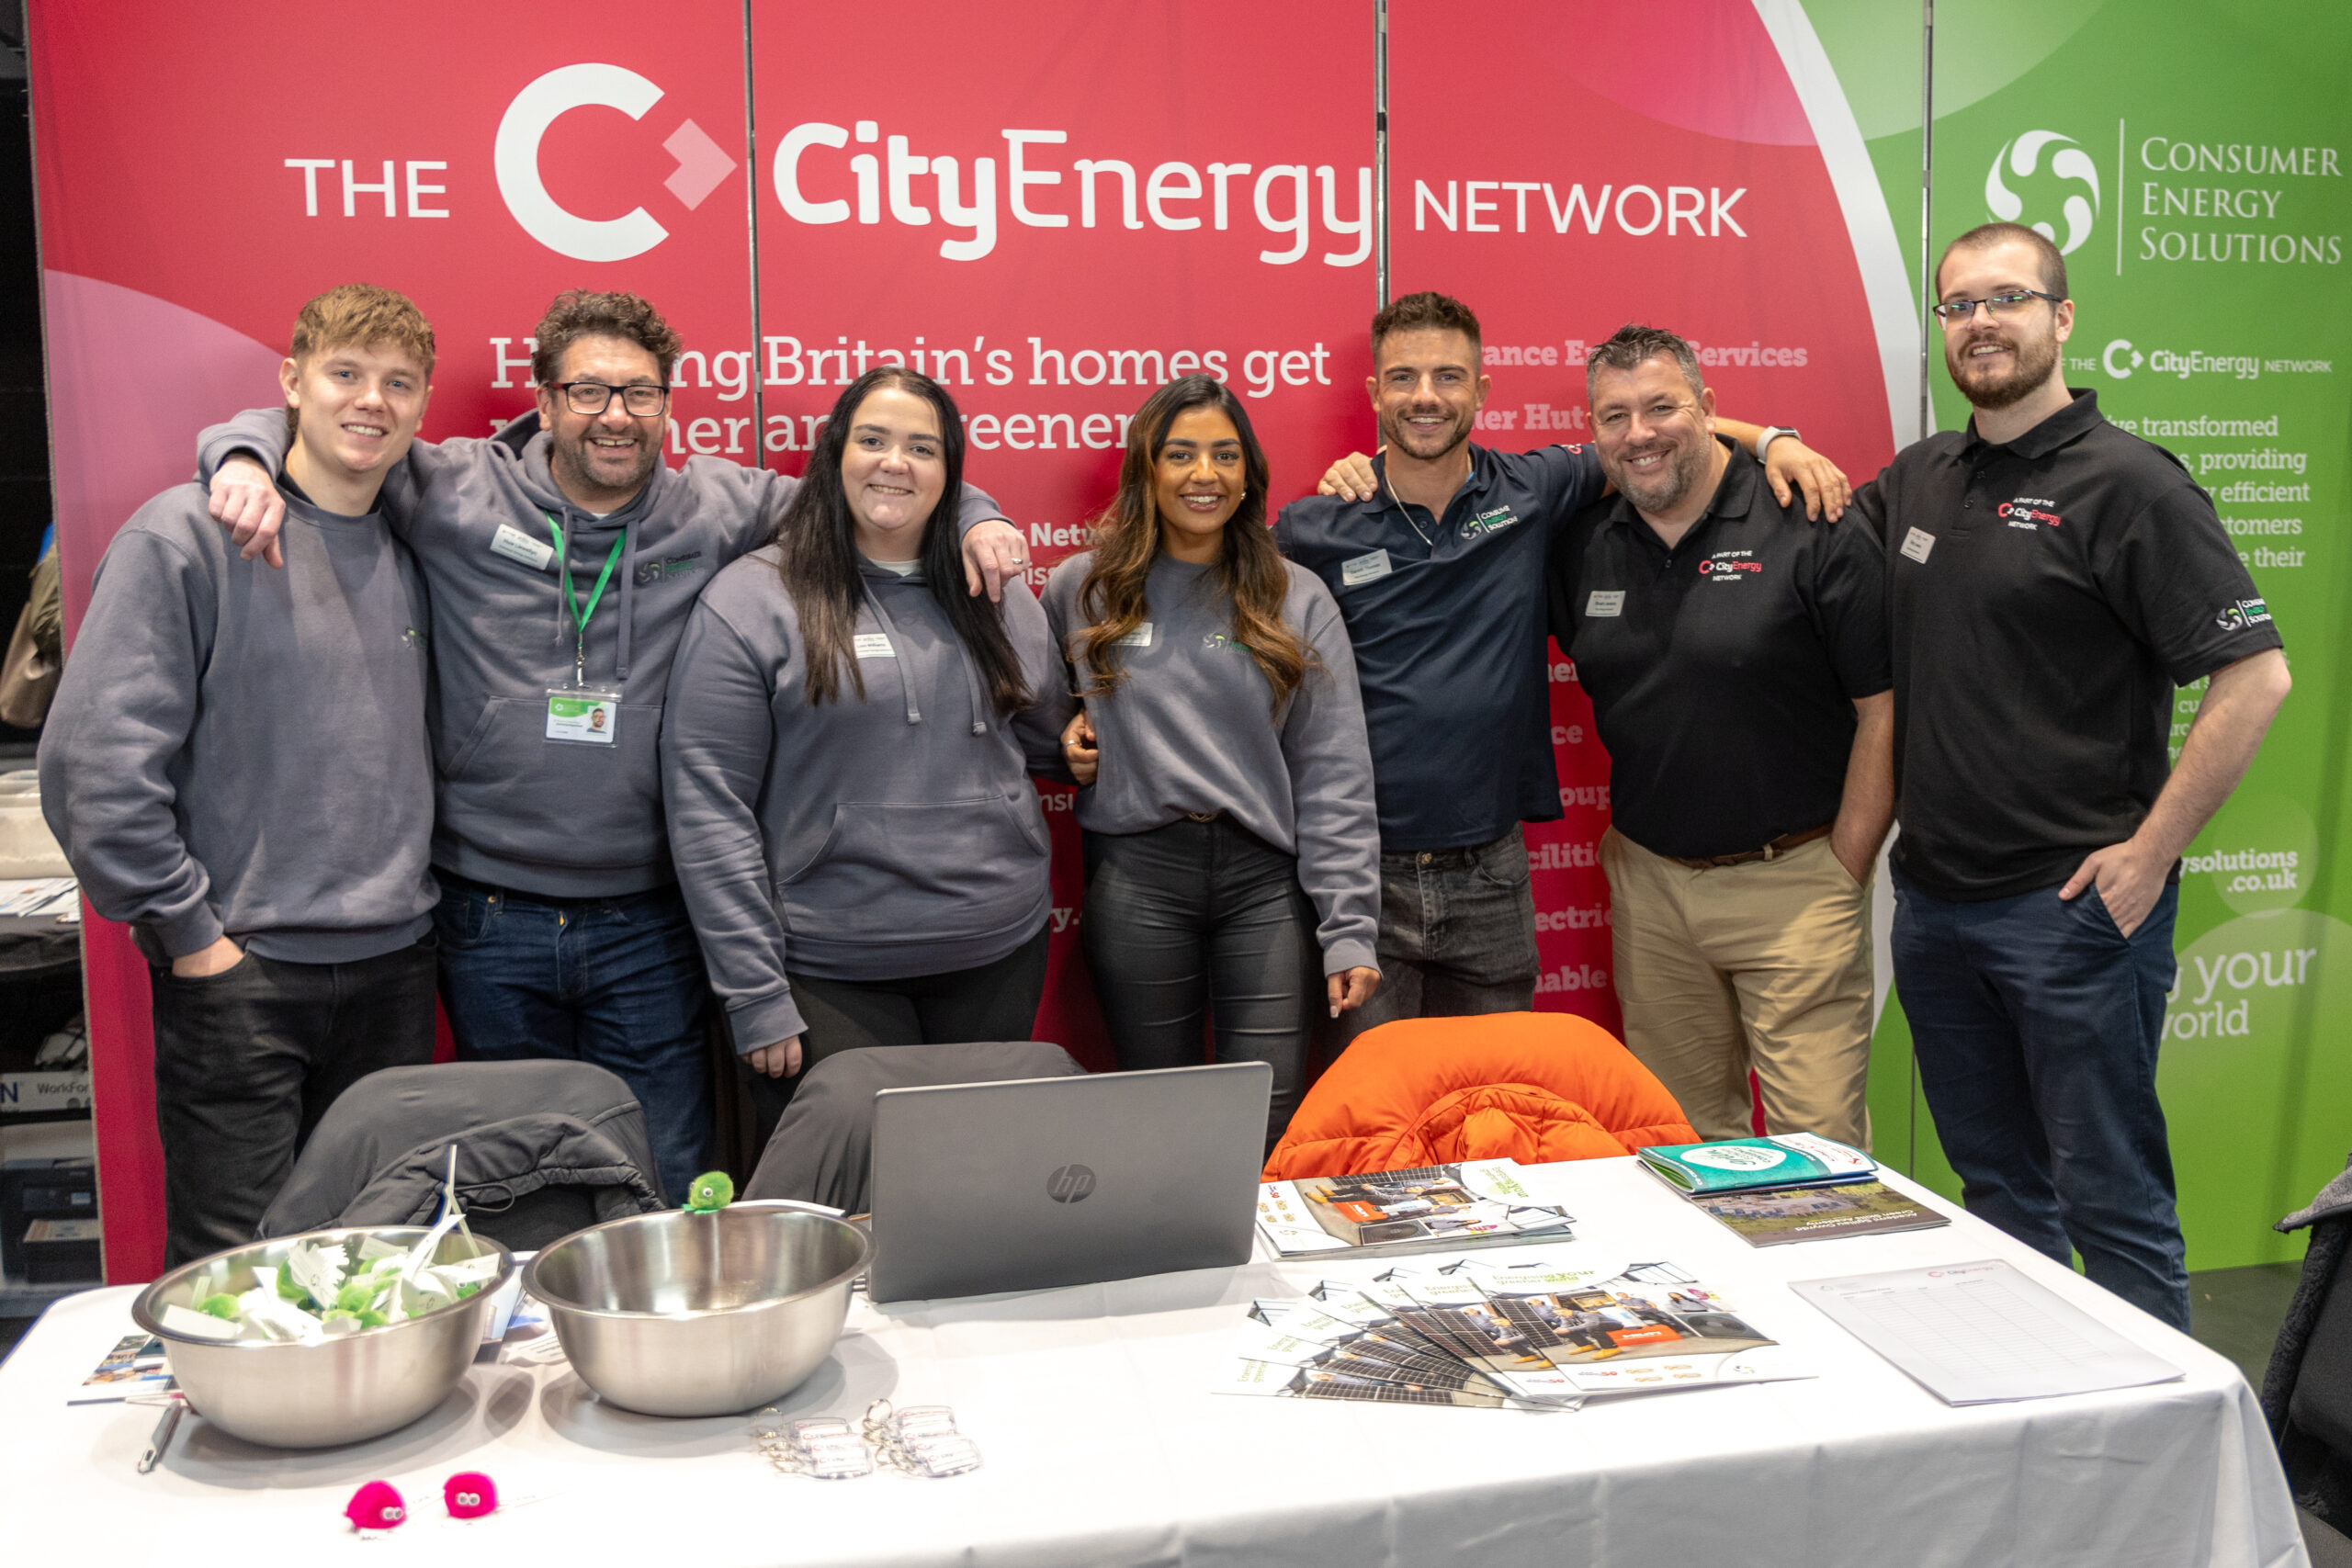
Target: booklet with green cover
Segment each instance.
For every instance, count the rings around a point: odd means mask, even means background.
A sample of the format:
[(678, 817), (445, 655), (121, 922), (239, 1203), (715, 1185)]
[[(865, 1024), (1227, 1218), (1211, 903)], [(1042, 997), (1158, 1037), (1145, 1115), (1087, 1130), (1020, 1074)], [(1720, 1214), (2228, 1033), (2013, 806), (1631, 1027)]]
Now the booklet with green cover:
[(1827, 1186), (1872, 1179), (1878, 1168), (1868, 1156), (1841, 1144), (1808, 1134), (1786, 1134), (1759, 1138), (1729, 1139), (1683, 1145), (1657, 1145), (1636, 1151), (1645, 1167), (1686, 1194), (1699, 1194), (1766, 1189)]

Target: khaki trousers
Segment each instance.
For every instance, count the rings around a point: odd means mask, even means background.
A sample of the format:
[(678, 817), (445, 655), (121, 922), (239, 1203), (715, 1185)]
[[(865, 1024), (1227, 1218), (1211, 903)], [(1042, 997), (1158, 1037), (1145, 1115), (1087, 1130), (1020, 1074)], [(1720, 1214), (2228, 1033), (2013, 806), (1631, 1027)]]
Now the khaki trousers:
[(1826, 836), (1773, 859), (1697, 871), (1648, 852), (1611, 829), (1602, 838), (1600, 855), (1611, 886), (1615, 981), (1629, 1050), (1667, 1085), (1703, 1140), (1752, 1135), (1749, 1070), (1758, 1078), (1769, 1133), (1808, 1132), (1867, 1149), (1866, 1081), (1871, 1029), (1871, 889), (1856, 882), (1835, 857)]

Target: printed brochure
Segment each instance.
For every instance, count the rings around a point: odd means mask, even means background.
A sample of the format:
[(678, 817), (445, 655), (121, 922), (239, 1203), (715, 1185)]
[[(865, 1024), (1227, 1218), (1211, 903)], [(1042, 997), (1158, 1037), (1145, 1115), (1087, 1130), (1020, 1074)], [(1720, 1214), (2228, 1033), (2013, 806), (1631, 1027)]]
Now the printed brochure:
[(1775, 1189), (1689, 1196), (1692, 1202), (1758, 1247), (1847, 1236), (1924, 1229), (1950, 1224), (1949, 1218), (1874, 1179), (1826, 1187)]
[(1572, 1411), (1590, 1398), (1632, 1395), (1729, 1383), (1810, 1377), (1814, 1374), (1734, 1312), (1724, 1297), (1669, 1262), (1563, 1268), (1541, 1262), (1495, 1269), (1465, 1258), (1433, 1269), (1399, 1267), (1369, 1282), (1324, 1281), (1306, 1301), (1257, 1301), (1215, 1385), (1217, 1392), (1272, 1396)]
[(1403, 1254), (1443, 1250), (1500, 1240), (1573, 1240), (1573, 1217), (1532, 1186), (1533, 1174), (1506, 1158), (1352, 1175), (1272, 1182), (1261, 1185), (1258, 1225), (1271, 1247), (1283, 1258), (1338, 1252)]
[(1878, 1168), (1870, 1156), (1841, 1144), (1807, 1134), (1789, 1134), (1759, 1138), (1731, 1139), (1680, 1145), (1656, 1145), (1636, 1151), (1644, 1167), (1686, 1194), (1828, 1185), (1870, 1179)]

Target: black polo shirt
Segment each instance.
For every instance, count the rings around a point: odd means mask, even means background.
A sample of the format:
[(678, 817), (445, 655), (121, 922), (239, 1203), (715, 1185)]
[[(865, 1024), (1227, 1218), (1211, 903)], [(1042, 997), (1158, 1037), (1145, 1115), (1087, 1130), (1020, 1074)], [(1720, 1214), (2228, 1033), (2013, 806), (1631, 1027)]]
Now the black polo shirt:
[(1484, 844), (1522, 821), (1551, 820), (1561, 816), (1547, 694), (1544, 568), (1551, 536), (1606, 487), (1598, 460), (1582, 446), (1555, 446), (1526, 453), (1496, 452), (1472, 446), (1472, 475), (1439, 517), (1387, 495), (1384, 459), (1374, 458), (1381, 494), (1364, 503), (1313, 495), (1283, 507), (1274, 528), (1283, 554), (1320, 576), (1341, 610), (1354, 652), (1369, 734), (1383, 851), (1391, 853)]
[(2173, 455), (2106, 422), (2092, 392), (2075, 391), (2072, 404), (2006, 445), (1987, 444), (1969, 430), (1935, 434), (1907, 448), (1856, 497), (1883, 540), (1889, 570), (1899, 823), (1894, 863), (1929, 895), (1960, 902), (2006, 897), (2064, 883), (2090, 852), (2128, 840), (2167, 780), (2174, 689), (2281, 643), (2277, 626), (2204, 492)]
[(1783, 507), (1773, 499), (1760, 463), (1729, 441), (1730, 462), (1705, 514), (1669, 550), (1623, 494), (1588, 509), (1562, 541), (1549, 573), (1552, 630), (1574, 659), (1611, 762), (1611, 821), (1623, 835), (1655, 853), (1696, 859), (1743, 852), (1835, 819), (1857, 723), (1853, 701), (1888, 690), (1883, 555), (1868, 527), (1808, 523), (1801, 497)]

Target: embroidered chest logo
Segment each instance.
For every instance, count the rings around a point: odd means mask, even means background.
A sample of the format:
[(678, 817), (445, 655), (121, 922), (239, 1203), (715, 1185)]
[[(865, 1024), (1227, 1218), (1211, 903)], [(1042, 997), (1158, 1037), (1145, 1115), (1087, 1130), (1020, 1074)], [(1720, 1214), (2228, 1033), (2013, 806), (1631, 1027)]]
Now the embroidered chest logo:
[(635, 583), (640, 587), (647, 587), (666, 580), (705, 570), (703, 552), (695, 551), (637, 563), (635, 570)]
[(1700, 561), (1697, 570), (1702, 578), (1726, 582), (1741, 581), (1744, 575), (1751, 574), (1761, 575), (1763, 563), (1754, 558), (1753, 551), (1738, 550), (1735, 551), (1720, 551)]
[(412, 626), (404, 629), (401, 635), (403, 644), (420, 652), (424, 650), (427, 645), (426, 634), (418, 628)]
[(1461, 526), (1461, 537), (1471, 540), (1485, 534), (1500, 531), (1521, 521), (1513, 510), (1507, 505), (1475, 514)]
[(2021, 496), (1996, 506), (1995, 513), (2010, 526), (2030, 530), (2041, 525), (2056, 528), (2061, 525), (2062, 516), (2054, 510), (2056, 502), (2051, 499)]

